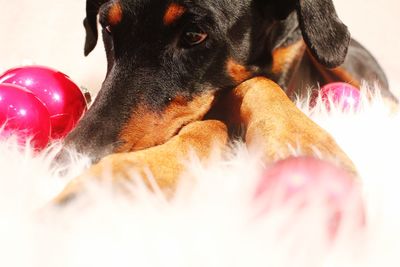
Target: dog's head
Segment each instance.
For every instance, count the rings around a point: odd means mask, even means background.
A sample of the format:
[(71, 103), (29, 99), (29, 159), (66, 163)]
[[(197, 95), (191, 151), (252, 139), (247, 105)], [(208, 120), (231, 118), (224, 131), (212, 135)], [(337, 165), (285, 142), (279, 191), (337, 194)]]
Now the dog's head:
[(85, 56), (95, 48), (98, 39), (97, 16), (99, 16), (108, 63), (106, 78), (93, 105), (74, 131), (67, 137), (66, 144), (74, 144), (79, 150), (97, 157), (116, 151), (131, 151), (150, 147), (164, 142), (176, 134), (182, 126), (196, 120), (202, 119), (212, 106), (219, 92), (230, 89), (247, 79), (259, 75), (267, 75), (272, 58), (272, 51), (292, 38), (296, 29), (300, 27), (304, 39), (314, 57), (322, 64), (328, 67), (334, 67), (342, 63), (345, 57), (350, 37), (346, 27), (337, 17), (331, 0), (137, 0), (87, 0), (87, 16), (84, 22), (86, 33)]

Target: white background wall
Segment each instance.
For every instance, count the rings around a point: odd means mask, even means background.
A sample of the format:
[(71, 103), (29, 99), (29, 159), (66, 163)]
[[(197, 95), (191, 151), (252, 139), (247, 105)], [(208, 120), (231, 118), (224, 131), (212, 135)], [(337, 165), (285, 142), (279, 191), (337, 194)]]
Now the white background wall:
[(349, 27), (353, 37), (359, 41), (371, 51), (383, 66), (392, 83), (393, 89), (400, 90), (400, 5), (400, 1), (396, 0), (334, 0), (339, 14), (341, 18)]
[(82, 23), (85, 13), (85, 0), (0, 0), (0, 69), (4, 69), (12, 67), (21, 63), (25, 60), (31, 60), (39, 64), (44, 65), (51, 66), (64, 72), (81, 85), (87, 86), (94, 90), (99, 87), (106, 67), (102, 49), (99, 45), (89, 57), (85, 58), (83, 54), (84, 39), (85, 35)]
[[(82, 23), (85, 13), (85, 0), (0, 0), (0, 71), (20, 64), (25, 60), (31, 60), (39, 64), (52, 66), (61, 70), (69, 75), (81, 85), (85, 85), (94, 91), (100, 86), (106, 68), (103, 48), (99, 45), (87, 59), (83, 55), (84, 32)], [(369, 48), (382, 64), (393, 81), (400, 81), (399, 75), (400, 69), (400, 2), (396, 0), (334, 0), (341, 18), (349, 27), (354, 37), (360, 41)]]

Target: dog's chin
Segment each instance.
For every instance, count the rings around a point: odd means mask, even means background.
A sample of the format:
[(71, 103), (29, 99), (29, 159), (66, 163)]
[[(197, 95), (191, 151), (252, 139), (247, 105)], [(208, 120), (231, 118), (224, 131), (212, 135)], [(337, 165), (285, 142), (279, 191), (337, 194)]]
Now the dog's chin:
[(191, 120), (182, 120), (178, 119), (168, 122), (169, 127), (150, 127), (155, 125), (154, 124), (142, 125), (141, 129), (134, 128), (130, 129), (128, 133), (125, 137), (127, 140), (120, 138), (117, 142), (107, 145), (97, 146), (93, 143), (88, 142), (70, 141), (66, 140), (64, 143), (62, 148), (55, 158), (55, 164), (59, 165), (68, 165), (73, 159), (70, 157), (76, 152), (89, 158), (93, 164), (98, 162), (103, 158), (114, 153), (126, 153), (144, 150), (161, 145), (178, 135), (184, 127), (194, 122), (202, 120), (201, 119)]
[(148, 132), (144, 134), (134, 142), (124, 142), (117, 148), (112, 151), (108, 151), (110, 155), (110, 153), (122, 153), (133, 152), (147, 149), (161, 145), (167, 142), (171, 139), (178, 135), (184, 127), (190, 124), (202, 120), (200, 119), (197, 120), (183, 121), (178, 120), (170, 123), (170, 127), (155, 128)]
[(132, 116), (122, 129), (119, 135), (120, 145), (115, 151), (119, 153), (136, 151), (146, 149), (163, 144), (178, 134), (183, 127), (189, 124), (197, 121), (201, 121), (214, 105), (215, 96), (213, 91), (209, 91), (188, 99), (181, 97), (177, 97), (171, 100), (168, 106), (161, 112), (156, 112), (148, 110), (145, 106), (140, 106), (133, 112)]

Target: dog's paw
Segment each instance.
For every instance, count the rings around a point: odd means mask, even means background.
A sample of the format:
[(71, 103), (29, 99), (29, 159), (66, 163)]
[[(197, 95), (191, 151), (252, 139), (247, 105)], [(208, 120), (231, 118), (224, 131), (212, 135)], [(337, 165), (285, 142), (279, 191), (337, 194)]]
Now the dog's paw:
[(278, 85), (272, 81), (264, 78), (254, 78), (243, 83), (233, 91), (235, 98), (241, 100), (235, 102), (241, 104), (239, 110), (241, 122), (246, 126), (246, 143), (251, 146), (256, 146), (262, 148), (266, 161), (274, 161), (297, 153), (303, 155), (315, 156), (317, 155), (337, 162), (352, 173), (356, 173), (356, 169), (353, 163), (337, 144), (331, 135), (314, 122), (299, 109), (295, 105)]
[(100, 162), (89, 168), (85, 173), (71, 181), (57, 197), (52, 201), (57, 205), (62, 205), (67, 203), (74, 199), (83, 192), (90, 183), (103, 181), (117, 189), (120, 188), (123, 192), (127, 185), (135, 177), (141, 177), (144, 183), (151, 187), (152, 182), (148, 179), (149, 175), (155, 180), (156, 186), (160, 188), (167, 194), (173, 192), (183, 171), (185, 170), (185, 162), (191, 153), (193, 153), (202, 160), (207, 159), (213, 151), (222, 151), (226, 145), (228, 140), (227, 130), (225, 124), (219, 121), (213, 120), (207, 120), (190, 123), (186, 126), (174, 137), (164, 144), (147, 149), (134, 152), (112, 154), (103, 158)]

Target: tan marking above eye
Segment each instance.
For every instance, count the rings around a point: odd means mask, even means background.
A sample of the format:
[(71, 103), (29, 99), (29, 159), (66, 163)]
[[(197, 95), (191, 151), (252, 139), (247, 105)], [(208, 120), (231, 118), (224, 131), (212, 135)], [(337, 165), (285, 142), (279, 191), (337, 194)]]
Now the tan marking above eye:
[(122, 21), (122, 18), (123, 14), (121, 5), (118, 0), (116, 2), (112, 4), (109, 10), (108, 15), (108, 21), (110, 24), (110, 25), (114, 26), (118, 24)]
[(164, 15), (163, 20), (164, 25), (168, 26), (174, 23), (186, 12), (186, 8), (176, 3), (173, 3), (169, 5)]

